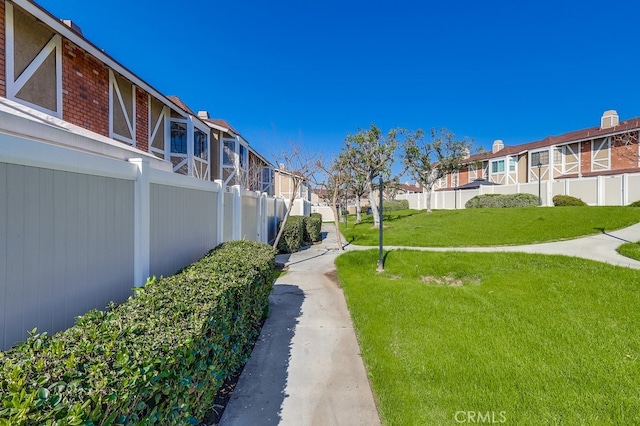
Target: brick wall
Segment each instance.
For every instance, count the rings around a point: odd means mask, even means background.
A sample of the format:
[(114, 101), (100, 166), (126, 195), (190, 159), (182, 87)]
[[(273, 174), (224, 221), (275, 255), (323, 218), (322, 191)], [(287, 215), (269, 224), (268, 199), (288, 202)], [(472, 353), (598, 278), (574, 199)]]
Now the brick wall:
[(580, 169), (582, 173), (587, 173), (591, 171), (591, 159), (592, 151), (591, 153), (592, 146), (591, 141), (586, 141), (581, 143), (580, 150)]
[(100, 61), (68, 40), (63, 38), (63, 58), (62, 62), (63, 74), (62, 82), (63, 104), (63, 120), (105, 136), (109, 136), (109, 84), (108, 68)]
[(611, 146), (611, 169), (614, 170), (621, 169), (638, 168), (638, 134), (636, 133), (632, 135), (626, 140), (613, 140)]
[(148, 94), (143, 90), (137, 87), (136, 88), (136, 148), (145, 152), (149, 152), (148, 139), (149, 139), (148, 132)]

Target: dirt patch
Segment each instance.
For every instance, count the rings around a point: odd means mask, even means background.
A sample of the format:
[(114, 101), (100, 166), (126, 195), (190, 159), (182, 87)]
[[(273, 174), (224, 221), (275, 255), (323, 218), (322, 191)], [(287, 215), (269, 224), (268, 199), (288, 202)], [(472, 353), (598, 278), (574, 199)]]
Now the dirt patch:
[(341, 287), (336, 270), (331, 271), (327, 272), (324, 275), (333, 283), (337, 286), (340, 287)]
[(391, 280), (395, 280), (402, 279), (402, 275), (392, 274), (388, 275), (387, 278)]
[(445, 276), (421, 276), (420, 278), (421, 282), (431, 285), (445, 286), (454, 287), (460, 287), (465, 285), (474, 284), (480, 284), (481, 282), (480, 278), (476, 277), (468, 277), (458, 278), (452, 275), (447, 275)]

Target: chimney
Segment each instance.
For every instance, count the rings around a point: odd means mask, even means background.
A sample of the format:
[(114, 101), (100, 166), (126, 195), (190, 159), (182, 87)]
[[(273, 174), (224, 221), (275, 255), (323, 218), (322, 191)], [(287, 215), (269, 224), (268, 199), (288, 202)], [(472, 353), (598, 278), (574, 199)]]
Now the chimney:
[(492, 153), (496, 153), (504, 148), (504, 144), (502, 140), (495, 140), (493, 144), (492, 151)]
[(202, 119), (209, 119), (210, 117), (208, 111), (198, 111), (197, 116)]
[(79, 25), (78, 25), (71, 20), (63, 19), (61, 19), (61, 22), (70, 28), (75, 32), (80, 35), (83, 35), (82, 31)]
[(601, 129), (606, 129), (615, 127), (619, 125), (619, 117), (616, 110), (608, 110), (603, 113), (601, 120)]

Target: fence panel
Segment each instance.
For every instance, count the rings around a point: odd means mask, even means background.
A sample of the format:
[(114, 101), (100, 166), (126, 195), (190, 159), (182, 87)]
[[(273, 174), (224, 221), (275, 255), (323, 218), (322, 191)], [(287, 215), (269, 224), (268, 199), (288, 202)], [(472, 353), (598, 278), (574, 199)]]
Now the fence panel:
[(14, 164), (0, 163), (0, 271), (0, 298), (4, 306), (0, 314), (1, 345), (4, 350), (27, 337), (27, 331), (37, 327), (40, 332), (54, 333), (73, 324), (75, 317), (95, 308), (103, 309), (110, 301), (121, 302), (129, 296), (132, 285), (134, 257), (134, 223), (133, 219), (134, 181)]
[(158, 184), (151, 184), (150, 275), (163, 276), (172, 275), (180, 269), (199, 259), (211, 249), (215, 247), (216, 237), (217, 193), (213, 192)]
[(613, 176), (607, 176), (603, 178), (604, 201), (604, 205), (619, 206), (624, 205), (623, 200), (622, 176), (618, 175)]
[(259, 199), (255, 193), (245, 192), (242, 196), (242, 217), (241, 221), (242, 225), (242, 237), (246, 239), (257, 241), (259, 240), (258, 213), (258, 203)]
[(568, 195), (582, 199), (586, 203), (590, 205), (598, 205), (598, 192), (597, 177), (587, 177), (589, 178), (573, 179), (569, 181)]
[(632, 203), (636, 201), (640, 200), (640, 174), (632, 174), (634, 175), (628, 174), (628, 184), (626, 188), (627, 194), (628, 203)]

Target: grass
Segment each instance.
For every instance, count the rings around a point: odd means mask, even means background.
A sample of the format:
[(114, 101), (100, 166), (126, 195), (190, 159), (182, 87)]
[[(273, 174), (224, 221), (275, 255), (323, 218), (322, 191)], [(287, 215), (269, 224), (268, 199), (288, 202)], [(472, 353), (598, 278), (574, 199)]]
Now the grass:
[[(482, 246), (528, 244), (573, 238), (623, 228), (640, 222), (640, 209), (635, 208), (606, 206), (602, 207), (521, 208), (445, 210), (434, 211), (430, 214), (416, 210), (406, 210), (390, 212), (384, 215), (384, 245), (401, 245), (441, 247)], [(347, 241), (357, 245), (378, 246), (378, 230), (372, 227), (372, 219), (370, 215), (363, 215), (363, 222), (355, 225), (353, 216), (349, 217), (350, 223), (341, 225), (341, 230)]]
[(640, 261), (640, 242), (628, 242), (630, 243), (625, 243), (620, 246), (616, 249), (618, 253), (629, 258), (634, 259)]
[(640, 271), (576, 258), (509, 253), (483, 253), (394, 251), (387, 254), (384, 273), (375, 274), (377, 251), (348, 252), (339, 257), (336, 263), (383, 422), (388, 425), (455, 424), (457, 412), (491, 413), (496, 421), (506, 418), (506, 424), (530, 425), (551, 424), (585, 425), (640, 424), (640, 337), (636, 325), (640, 322)]

